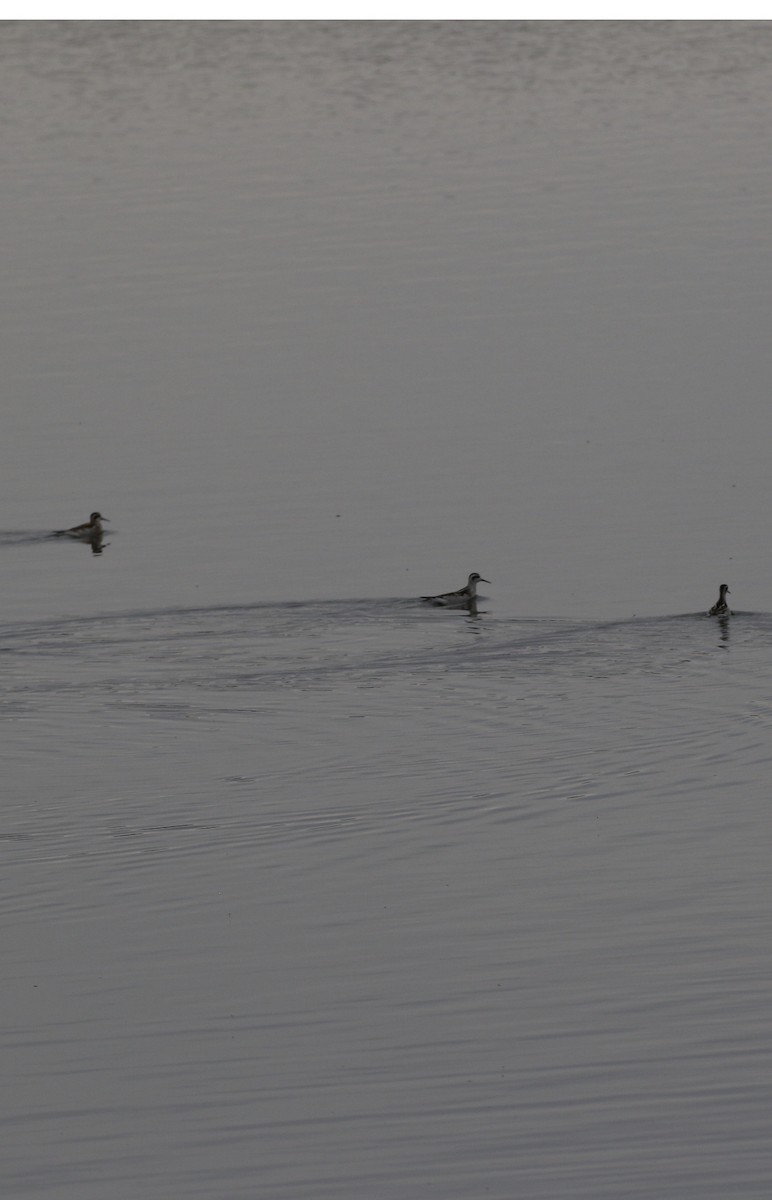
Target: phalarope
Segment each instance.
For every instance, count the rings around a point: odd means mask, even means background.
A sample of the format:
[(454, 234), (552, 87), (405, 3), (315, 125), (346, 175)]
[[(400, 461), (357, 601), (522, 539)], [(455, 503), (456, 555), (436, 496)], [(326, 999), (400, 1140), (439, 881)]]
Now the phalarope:
[(431, 596), (422, 596), (421, 600), (436, 606), (455, 606), (460, 607), (467, 606), (476, 599), (476, 589), (479, 582), (491, 582), (474, 572), (469, 575), (467, 583), (464, 587), (452, 592)]
[(714, 616), (731, 615), (731, 611), (726, 601), (726, 596), (730, 590), (727, 584), (720, 584), (720, 594), (718, 600), (709, 611), (708, 615)]
[(102, 522), (109, 520), (100, 513), (96, 511), (90, 514), (90, 518), (88, 522), (63, 530), (58, 531), (59, 535), (66, 535), (71, 537), (91, 540), (102, 536), (104, 532)]

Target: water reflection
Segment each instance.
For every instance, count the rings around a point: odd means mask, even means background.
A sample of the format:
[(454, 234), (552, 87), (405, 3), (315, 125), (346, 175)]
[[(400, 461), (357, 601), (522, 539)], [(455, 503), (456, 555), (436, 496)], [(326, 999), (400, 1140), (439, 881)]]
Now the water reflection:
[(0, 547), (12, 548), (38, 545), (54, 540), (66, 539), (76, 544), (89, 546), (94, 554), (99, 554), (110, 544), (104, 540), (104, 532), (100, 531), (84, 536), (70, 536), (66, 531), (57, 531), (53, 532), (45, 531), (0, 531)]
[[(717, 616), (717, 620), (719, 628), (719, 637), (721, 642), (728, 643), (729, 641), (729, 637), (730, 621), (729, 614), (726, 614)], [(726, 646), (719, 648), (727, 648)]]
[(476, 599), (470, 601), (467, 606), (466, 613), (467, 618), (466, 623), (467, 631), (478, 636), (482, 631), (481, 617), (485, 611), (479, 609)]
[(109, 545), (104, 539), (104, 532), (101, 528), (87, 534), (72, 535), (69, 531), (57, 532), (49, 536), (57, 538), (65, 538), (74, 544), (89, 547), (93, 555), (101, 555), (104, 549)]

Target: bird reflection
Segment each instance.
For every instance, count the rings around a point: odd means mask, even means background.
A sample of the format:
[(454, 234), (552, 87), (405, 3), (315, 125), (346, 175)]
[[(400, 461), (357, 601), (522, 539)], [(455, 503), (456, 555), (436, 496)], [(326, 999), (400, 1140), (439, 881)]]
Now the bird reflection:
[(83, 539), (83, 544), (89, 545), (93, 555), (101, 555), (103, 551), (110, 543), (106, 543), (104, 540), (104, 534), (101, 532), (87, 539)]
[(730, 625), (729, 614), (719, 615), (717, 619), (719, 628), (719, 637), (721, 642), (728, 643), (730, 635)]
[(487, 610), (480, 610), (478, 607), (477, 599), (473, 597), (465, 606), (465, 610), (467, 618), (465, 625), (468, 632), (475, 635), (481, 634), (482, 630), (481, 616)]

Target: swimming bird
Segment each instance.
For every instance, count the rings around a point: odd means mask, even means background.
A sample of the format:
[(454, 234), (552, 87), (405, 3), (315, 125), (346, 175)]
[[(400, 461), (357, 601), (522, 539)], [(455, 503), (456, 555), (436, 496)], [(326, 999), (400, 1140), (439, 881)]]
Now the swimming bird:
[(431, 596), (422, 596), (421, 600), (436, 606), (465, 607), (475, 600), (477, 585), (480, 581), (490, 583), (490, 581), (481, 577), (478, 573), (474, 572), (469, 575), (466, 586), (455, 591)]
[(708, 615), (715, 616), (728, 615), (732, 615), (730, 610), (726, 601), (726, 596), (730, 590), (727, 584), (720, 584), (720, 594), (718, 600), (709, 611)]
[(97, 511), (90, 513), (90, 518), (88, 522), (63, 530), (57, 531), (58, 535), (63, 536), (64, 535), (87, 540), (92, 540), (102, 536), (104, 532), (102, 522), (110, 520)]

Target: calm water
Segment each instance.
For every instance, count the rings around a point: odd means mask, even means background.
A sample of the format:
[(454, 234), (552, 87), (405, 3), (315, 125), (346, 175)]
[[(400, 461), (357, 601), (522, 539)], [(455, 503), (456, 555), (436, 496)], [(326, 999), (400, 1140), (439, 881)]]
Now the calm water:
[[(0, 694), (4, 1117), (2, 1196), (86, 1200), (153, 1198), (638, 1200), (769, 1196), (772, 954), (769, 803), (772, 768), (772, 563), (768, 551), (770, 401), (772, 23), (67, 23), (4, 23), (0, 43), (4, 436), (0, 445)], [(490, 578), (477, 615), (421, 607), (418, 594), (459, 586), (472, 569)], [(48, 535), (97, 508), (113, 519), (102, 553)], [(723, 623), (703, 615), (727, 579), (736, 615)]]

